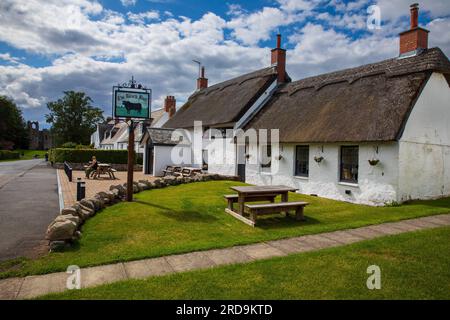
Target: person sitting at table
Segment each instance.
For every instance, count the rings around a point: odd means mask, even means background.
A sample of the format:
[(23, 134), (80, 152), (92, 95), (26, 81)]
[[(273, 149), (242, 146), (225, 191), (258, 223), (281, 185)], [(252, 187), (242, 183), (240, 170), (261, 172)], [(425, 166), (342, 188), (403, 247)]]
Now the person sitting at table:
[(98, 167), (98, 163), (95, 156), (94, 157), (93, 155), (92, 160), (89, 165), (86, 169), (85, 171), (86, 175), (86, 178), (89, 179), (90, 174), (95, 171), (96, 171)]

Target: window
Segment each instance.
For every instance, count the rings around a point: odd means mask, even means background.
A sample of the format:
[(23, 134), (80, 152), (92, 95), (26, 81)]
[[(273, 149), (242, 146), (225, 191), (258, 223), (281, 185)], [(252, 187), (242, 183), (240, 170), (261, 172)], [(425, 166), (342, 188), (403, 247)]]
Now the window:
[(298, 176), (308, 177), (309, 173), (309, 146), (296, 146), (295, 170), (295, 175)]
[(271, 166), (271, 159), (272, 155), (271, 150), (271, 145), (261, 145), (261, 159), (260, 164), (261, 162), (261, 168), (270, 168)]
[(346, 182), (357, 183), (358, 181), (358, 165), (359, 155), (358, 157), (359, 150), (359, 146), (342, 146), (341, 149), (340, 173), (340, 181)]

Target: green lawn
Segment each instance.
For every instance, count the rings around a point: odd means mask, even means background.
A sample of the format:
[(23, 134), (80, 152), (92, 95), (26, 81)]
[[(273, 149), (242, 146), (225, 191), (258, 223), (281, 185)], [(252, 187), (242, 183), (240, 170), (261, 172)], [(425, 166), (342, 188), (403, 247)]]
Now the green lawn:
[[(47, 151), (43, 150), (23, 150), (19, 149), (17, 150), (13, 150), (20, 153), (20, 159), (10, 159), (0, 160), (0, 162), (6, 162), (22, 160), (27, 160), (34, 159), (34, 155), (38, 155), (38, 158), (43, 159)], [(24, 154), (22, 157), (22, 153)]]
[(259, 220), (259, 227), (253, 228), (223, 212), (226, 204), (222, 196), (231, 192), (229, 187), (240, 183), (233, 181), (209, 181), (182, 185), (142, 192), (136, 195), (136, 201), (132, 203), (123, 202), (105, 209), (87, 222), (82, 229), (83, 237), (76, 246), (66, 252), (52, 253), (36, 260), (19, 259), (6, 265), (0, 263), (0, 277), (21, 276), (32, 274), (39, 274), (65, 270), (68, 265), (89, 266), (206, 249), (225, 247), (262, 241), (336, 230), (442, 213), (450, 213), (450, 198), (432, 201), (417, 201), (406, 205), (393, 207), (370, 207), (297, 194), (290, 194), (289, 200), (304, 200), (311, 203), (305, 210), (307, 222), (299, 222), (279, 216), (274, 216)]
[[(44, 297), (44, 299), (445, 299), (450, 300), (450, 227), (446, 227), (380, 238), (351, 245), (250, 263), (150, 278), (143, 280), (130, 280), (83, 290), (76, 290)], [(381, 290), (367, 290), (366, 281), (369, 276), (366, 272), (369, 265), (378, 265), (381, 270)]]

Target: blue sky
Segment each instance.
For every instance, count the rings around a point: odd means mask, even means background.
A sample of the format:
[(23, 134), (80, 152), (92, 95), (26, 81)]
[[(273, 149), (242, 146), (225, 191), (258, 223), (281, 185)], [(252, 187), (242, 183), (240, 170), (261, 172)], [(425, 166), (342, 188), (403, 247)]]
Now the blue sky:
[[(194, 90), (197, 68), (192, 59), (200, 60), (205, 66), (210, 85), (270, 65), (270, 50), (274, 45), (277, 32), (283, 35), (283, 45), (287, 50), (287, 70), (294, 80), (318, 74), (398, 56), (398, 33), (409, 27), (409, 6), (412, 0), (262, 0), (258, 1), (136, 0), (1, 0), (0, 5), (0, 93), (12, 97), (23, 110), (26, 119), (39, 121), (45, 127), (46, 103), (61, 97), (64, 90), (82, 90), (94, 99), (94, 105), (104, 108), (106, 117), (111, 114), (111, 87), (127, 80), (133, 75), (139, 81), (153, 89), (153, 108), (160, 107), (165, 95), (175, 95), (179, 107)], [(420, 2), (420, 24), (430, 30), (430, 47), (439, 46), (449, 56), (450, 50), (450, 0), (425, 0)], [(380, 13), (380, 29), (369, 29), (367, 23), (369, 17), (368, 8), (375, 4)]]

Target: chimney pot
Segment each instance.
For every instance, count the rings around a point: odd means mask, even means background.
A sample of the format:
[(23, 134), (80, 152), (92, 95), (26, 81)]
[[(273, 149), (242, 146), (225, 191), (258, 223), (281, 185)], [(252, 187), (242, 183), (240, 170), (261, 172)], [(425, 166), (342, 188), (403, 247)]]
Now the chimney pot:
[(410, 19), (411, 29), (417, 28), (418, 26), (418, 15), (419, 7), (418, 3), (417, 3), (410, 5)]
[(201, 69), (201, 74), (199, 78), (197, 80), (197, 90), (204, 89), (208, 87), (208, 80), (209, 79), (205, 78), (205, 68), (203, 65)]
[(276, 48), (272, 49), (271, 52), (271, 64), (277, 68), (277, 82), (280, 83), (284, 83), (286, 80), (286, 72), (285, 68), (286, 60), (286, 50), (281, 48), (281, 34), (277, 34), (277, 39)]
[(174, 96), (172, 96), (168, 95), (165, 99), (164, 106), (164, 110), (169, 114), (169, 118), (170, 118), (175, 114), (176, 110), (176, 101)]
[(400, 33), (400, 55), (411, 54), (418, 53), (419, 51), (424, 49), (428, 49), (428, 35), (429, 31), (420, 27), (418, 23), (419, 6), (416, 2), (410, 6), (410, 29), (404, 32)]

